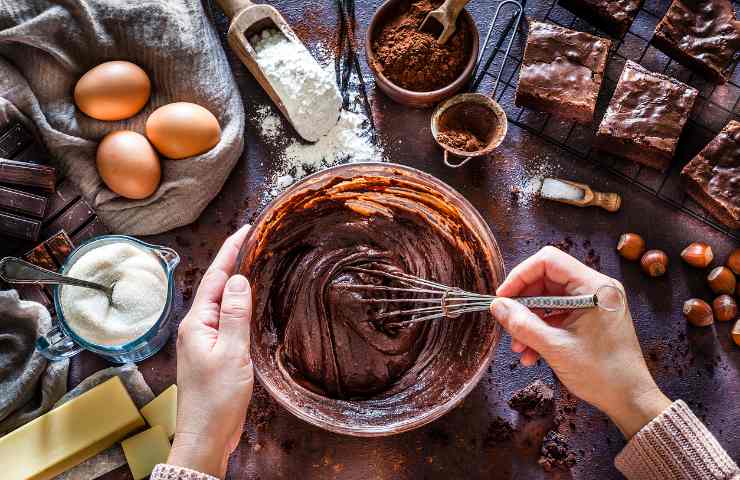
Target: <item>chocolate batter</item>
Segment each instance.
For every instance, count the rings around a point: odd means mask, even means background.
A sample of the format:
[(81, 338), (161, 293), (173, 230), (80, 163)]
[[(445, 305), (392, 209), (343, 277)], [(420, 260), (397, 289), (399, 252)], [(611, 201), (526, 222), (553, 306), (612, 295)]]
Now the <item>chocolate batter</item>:
[[(362, 298), (388, 297), (387, 293), (358, 291), (346, 287), (352, 284), (398, 285), (391, 280), (351, 270), (356, 267), (408, 273), (477, 292), (491, 292), (494, 288), (486, 271), (486, 254), (479, 240), (457, 216), (460, 212), (434, 192), (416, 190), (402, 181), (379, 177), (350, 179), (336, 178), (321, 190), (311, 190), (291, 199), (258, 226), (262, 230), (246, 260), (252, 263), (249, 274), (256, 289), (255, 312), (258, 342), (267, 343), (279, 370), (296, 385), (327, 398), (362, 400), (406, 396), (411, 389), (423, 388), (439, 375), (456, 376), (453, 388), (472, 376), (469, 363), (480, 359), (473, 351), (457, 365), (444, 357), (461, 356), (458, 349), (474, 335), (491, 335), (491, 322), (476, 322), (477, 315), (469, 315), (457, 320), (419, 324), (406, 328), (392, 327), (375, 318), (386, 309), (399, 309), (399, 304), (384, 306), (360, 302)], [(267, 328), (271, 334), (261, 336), (259, 328)], [(417, 395), (423, 406), (423, 395)]]

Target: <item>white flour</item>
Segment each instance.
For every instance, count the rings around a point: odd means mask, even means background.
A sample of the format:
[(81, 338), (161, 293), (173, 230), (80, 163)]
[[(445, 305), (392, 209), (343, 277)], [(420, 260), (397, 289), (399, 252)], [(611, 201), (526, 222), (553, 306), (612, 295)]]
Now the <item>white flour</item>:
[(256, 61), (273, 88), (281, 99), (296, 130), (304, 139), (313, 142), (318, 140), (335, 126), (341, 106), (341, 96), (331, 74), (322, 68), (302, 43), (288, 39), (277, 29), (266, 29), (249, 40), (256, 52)]
[[(323, 136), (315, 143), (309, 144), (296, 138), (280, 117), (276, 108), (271, 105), (260, 105), (255, 108), (252, 118), (256, 125), (261, 139), (272, 146), (271, 151), (276, 157), (272, 158), (270, 181), (266, 195), (262, 200), (266, 202), (296, 181), (309, 174), (340, 163), (349, 162), (385, 161), (383, 149), (373, 142), (369, 122), (363, 110), (359, 93), (359, 83), (354, 76), (350, 82), (348, 110), (342, 110), (338, 122)], [(329, 50), (319, 43), (311, 48), (315, 56), (320, 60), (328, 75), (333, 69), (333, 59)], [(301, 95), (309, 95), (305, 91)]]
[(127, 243), (120, 242), (98, 247), (86, 253), (76, 261), (67, 273), (69, 276), (113, 287), (112, 304), (104, 292), (98, 290), (66, 285), (61, 290), (62, 311), (69, 327), (82, 338), (98, 345), (120, 345), (136, 339), (144, 334), (156, 323), (165, 306), (167, 294), (167, 279), (163, 267), (153, 254)]

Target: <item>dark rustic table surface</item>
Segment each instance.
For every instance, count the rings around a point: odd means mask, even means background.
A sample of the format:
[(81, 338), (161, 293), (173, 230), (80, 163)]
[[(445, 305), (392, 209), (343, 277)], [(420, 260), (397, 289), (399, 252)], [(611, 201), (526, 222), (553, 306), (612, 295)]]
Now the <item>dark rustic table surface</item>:
[[(549, 121), (541, 115), (521, 111), (510, 104), (516, 64), (509, 66), (501, 100), (513, 120), (504, 144), (491, 155), (456, 171), (444, 167), (429, 129), (430, 110), (413, 110), (393, 103), (374, 87), (360, 46), (360, 59), (370, 82), (369, 92), (378, 134), (390, 161), (412, 166), (439, 177), (464, 194), (488, 222), (499, 243), (509, 269), (547, 244), (556, 244), (626, 284), (639, 338), (650, 369), (670, 398), (684, 398), (735, 459), (740, 457), (740, 349), (731, 342), (729, 323), (699, 329), (686, 325), (680, 306), (689, 297), (711, 298), (701, 272), (690, 269), (678, 259), (684, 245), (697, 239), (710, 243), (721, 260), (739, 243), (688, 214), (679, 211), (600, 164), (577, 155), (579, 149), (564, 150), (555, 144), (559, 128), (588, 146), (591, 131)], [(414, 431), (387, 438), (362, 439), (333, 434), (304, 423), (276, 404), (260, 385), (256, 386), (241, 443), (230, 459), (228, 479), (304, 478), (465, 479), (620, 478), (612, 460), (625, 443), (617, 429), (602, 413), (566, 394), (544, 362), (530, 369), (517, 366), (517, 357), (510, 352), (510, 338), (504, 337), (486, 376), (458, 408), (431, 424)], [(184, 260), (177, 273), (178, 297), (176, 320), (183, 318), (200, 278), (224, 239), (238, 226), (252, 220), (261, 208), (274, 155), (258, 138), (256, 121), (248, 120), (243, 157), (222, 190), (195, 224), (146, 239), (178, 249)], [(553, 174), (592, 184), (597, 190), (621, 192), (625, 202), (621, 211), (615, 214), (548, 203), (525, 203), (511, 188), (525, 171), (536, 171), (544, 165)], [(336, 43), (336, 9), (334, 1), (306, 2), (283, 0), (273, 2), (308, 43)], [(557, 407), (563, 419), (555, 426), (553, 418), (526, 422), (506, 406), (511, 393), (540, 377), (559, 388)], [(621, 261), (614, 248), (620, 232), (640, 232), (652, 247), (665, 249), (673, 260), (667, 276), (648, 280), (635, 265)], [(730, 116), (737, 116), (738, 82), (715, 88), (693, 78), (703, 92), (694, 123), (712, 124), (709, 128), (717, 132)], [(205, 9), (222, 38), (248, 114), (269, 100), (225, 43), (228, 22), (213, 0), (206, 0)], [(579, 458), (576, 466), (568, 473), (545, 473), (537, 463), (542, 435), (551, 428), (560, 429)], [(174, 337), (160, 353), (139, 366), (156, 393), (176, 381), (176, 352)], [(626, 37), (617, 48), (622, 57), (662, 63), (661, 67), (674, 68), (667, 58), (647, 45), (639, 34)], [(689, 125), (682, 140), (674, 173), (711, 138), (712, 131)], [(527, 14), (579, 27), (583, 22), (550, 1), (529, 1)], [(101, 359), (85, 352), (73, 360), (71, 386), (105, 365)], [(648, 33), (667, 6), (667, 2), (648, 0), (634, 28)], [(379, 1), (357, 2), (357, 36), (360, 41)], [(619, 163), (615, 169), (646, 184), (675, 180)], [(493, 0), (479, 0), (469, 6), (482, 32), (486, 30)], [(491, 423), (500, 416), (515, 428), (513, 440), (500, 442)], [(124, 467), (104, 477), (108, 479), (131, 478)], [(619, 69), (609, 75), (606, 92), (618, 78)], [(552, 130), (550, 141), (530, 131)], [(519, 33), (514, 50), (520, 52), (525, 35)], [(486, 92), (492, 82), (488, 76), (479, 89)], [(602, 91), (600, 114), (609, 96)]]

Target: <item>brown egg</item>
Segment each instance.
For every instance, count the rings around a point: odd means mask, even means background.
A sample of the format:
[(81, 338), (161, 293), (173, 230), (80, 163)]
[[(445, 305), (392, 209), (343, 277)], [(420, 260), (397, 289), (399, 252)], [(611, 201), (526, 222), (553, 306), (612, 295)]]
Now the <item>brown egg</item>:
[(159, 185), (161, 176), (160, 162), (155, 150), (144, 136), (132, 131), (116, 131), (105, 136), (100, 143), (97, 150), (96, 162), (98, 171), (102, 179), (109, 189), (122, 196), (131, 199), (145, 199), (155, 192)]
[(151, 90), (150, 80), (145, 71), (135, 64), (125, 61), (111, 61), (100, 64), (87, 72), (77, 81), (74, 92), (74, 99), (78, 108), (87, 115), (96, 119), (109, 121), (126, 119), (132, 117), (142, 109), (148, 101)]
[(147, 137), (161, 154), (172, 159), (180, 159), (200, 154), (209, 150), (219, 142), (221, 130), (217, 119), (210, 111), (196, 104), (185, 102), (176, 102), (159, 107), (148, 117), (145, 128)]

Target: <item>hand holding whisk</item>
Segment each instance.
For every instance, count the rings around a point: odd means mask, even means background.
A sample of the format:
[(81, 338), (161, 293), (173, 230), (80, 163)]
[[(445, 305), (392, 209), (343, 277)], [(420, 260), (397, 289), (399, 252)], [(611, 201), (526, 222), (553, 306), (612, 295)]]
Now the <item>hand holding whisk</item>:
[[(392, 273), (367, 268), (351, 267), (352, 271), (378, 276), (392, 280), (404, 287), (398, 287), (379, 285), (364, 285), (342, 284), (345, 289), (407, 295), (403, 298), (362, 298), (360, 302), (378, 304), (418, 304), (427, 306), (399, 309), (380, 313), (373, 319), (384, 320), (404, 316), (412, 316), (409, 320), (386, 323), (391, 326), (404, 327), (427, 321), (431, 321), (443, 318), (455, 318), (465, 313), (488, 311), (496, 296), (473, 293), (403, 273)], [(592, 294), (573, 296), (537, 296), (511, 298), (527, 307), (554, 310), (567, 310), (597, 308), (609, 312), (615, 312), (624, 307), (623, 293), (615, 286), (607, 284), (601, 286)], [(609, 290), (618, 292), (619, 304), (615, 306), (609, 306), (604, 294)]]

